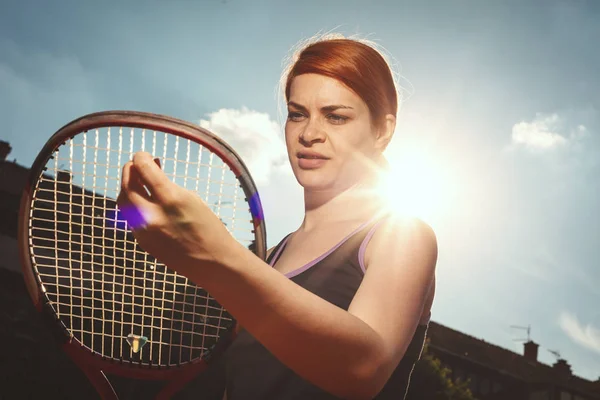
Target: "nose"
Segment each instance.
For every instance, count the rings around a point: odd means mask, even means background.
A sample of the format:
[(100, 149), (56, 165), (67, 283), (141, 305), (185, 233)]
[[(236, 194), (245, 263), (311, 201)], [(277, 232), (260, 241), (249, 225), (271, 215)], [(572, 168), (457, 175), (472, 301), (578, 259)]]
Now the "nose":
[(299, 138), (303, 145), (309, 145), (314, 143), (325, 142), (325, 133), (321, 127), (319, 122), (315, 120), (309, 119), (307, 123), (301, 133)]

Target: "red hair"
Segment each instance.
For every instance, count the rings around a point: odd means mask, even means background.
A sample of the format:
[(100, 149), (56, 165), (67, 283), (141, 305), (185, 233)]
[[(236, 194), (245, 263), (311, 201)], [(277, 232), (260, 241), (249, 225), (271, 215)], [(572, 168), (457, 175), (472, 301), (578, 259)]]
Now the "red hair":
[(369, 109), (373, 125), (380, 128), (385, 122), (385, 115), (390, 114), (396, 116), (398, 108), (398, 102), (397, 91), (392, 72), (387, 62), (379, 52), (370, 46), (352, 39), (327, 39), (310, 44), (301, 51), (290, 69), (285, 82), (285, 90), (286, 102), (289, 101), (291, 83), (295, 77), (304, 74), (312, 73), (326, 76), (337, 80), (354, 92), (365, 102)]

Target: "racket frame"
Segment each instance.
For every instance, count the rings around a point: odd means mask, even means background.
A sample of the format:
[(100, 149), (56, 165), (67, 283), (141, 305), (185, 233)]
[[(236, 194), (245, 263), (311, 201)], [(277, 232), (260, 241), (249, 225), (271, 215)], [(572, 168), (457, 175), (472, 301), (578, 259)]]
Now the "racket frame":
[(120, 127), (135, 128), (158, 131), (188, 139), (203, 146), (221, 158), (230, 168), (240, 183), (250, 207), (255, 237), (253, 252), (262, 259), (266, 260), (266, 230), (262, 208), (256, 185), (243, 161), (236, 151), (222, 139), (206, 129), (186, 121), (164, 115), (135, 111), (114, 110), (98, 112), (83, 116), (68, 123), (51, 136), (33, 162), (21, 199), (17, 235), (23, 275), (28, 292), (36, 309), (50, 326), (54, 335), (58, 339), (62, 349), (85, 374), (103, 399), (119, 399), (104, 372), (128, 378), (146, 380), (159, 380), (168, 382), (156, 398), (170, 398), (187, 383), (208, 367), (210, 362), (222, 354), (234, 337), (236, 330), (236, 322), (234, 318), (226, 334), (222, 336), (207, 358), (198, 358), (178, 366), (161, 367), (116, 360), (101, 355), (86, 347), (69, 332), (50, 305), (49, 299), (43, 293), (42, 283), (36, 276), (31, 258), (32, 239), (30, 235), (30, 224), (32, 213), (33, 195), (36, 189), (38, 181), (54, 152), (68, 140), (83, 132), (104, 127)]

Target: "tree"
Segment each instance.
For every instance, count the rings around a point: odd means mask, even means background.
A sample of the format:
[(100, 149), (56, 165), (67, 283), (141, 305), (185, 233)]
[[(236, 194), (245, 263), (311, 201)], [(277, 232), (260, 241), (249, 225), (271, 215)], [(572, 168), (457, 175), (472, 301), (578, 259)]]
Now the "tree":
[(451, 376), (451, 369), (443, 365), (440, 360), (430, 353), (428, 348), (429, 340), (427, 340), (424, 347), (421, 358), (416, 364), (412, 374), (411, 381), (406, 400), (476, 400), (469, 388), (469, 380), (464, 381), (460, 379), (453, 380)]

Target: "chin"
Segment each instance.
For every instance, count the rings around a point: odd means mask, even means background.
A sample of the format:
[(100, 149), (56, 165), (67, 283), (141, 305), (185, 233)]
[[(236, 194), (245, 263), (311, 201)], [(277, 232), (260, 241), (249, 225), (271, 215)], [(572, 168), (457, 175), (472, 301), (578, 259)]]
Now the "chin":
[(346, 190), (356, 183), (354, 180), (350, 181), (343, 180), (339, 177), (327, 176), (327, 174), (310, 174), (302, 173), (305, 171), (300, 171), (300, 173), (295, 175), (298, 182), (303, 188), (305, 192), (342, 192)]
[(329, 190), (335, 187), (335, 180), (331, 177), (327, 177), (326, 174), (320, 173), (316, 171), (308, 171), (301, 170), (297, 171), (294, 171), (295, 177), (299, 184), (303, 187), (305, 191), (320, 191)]
[(303, 187), (304, 190), (309, 192), (314, 191), (324, 191), (333, 189), (336, 186), (331, 182), (327, 182), (322, 180), (306, 179), (298, 180), (299, 184)]

